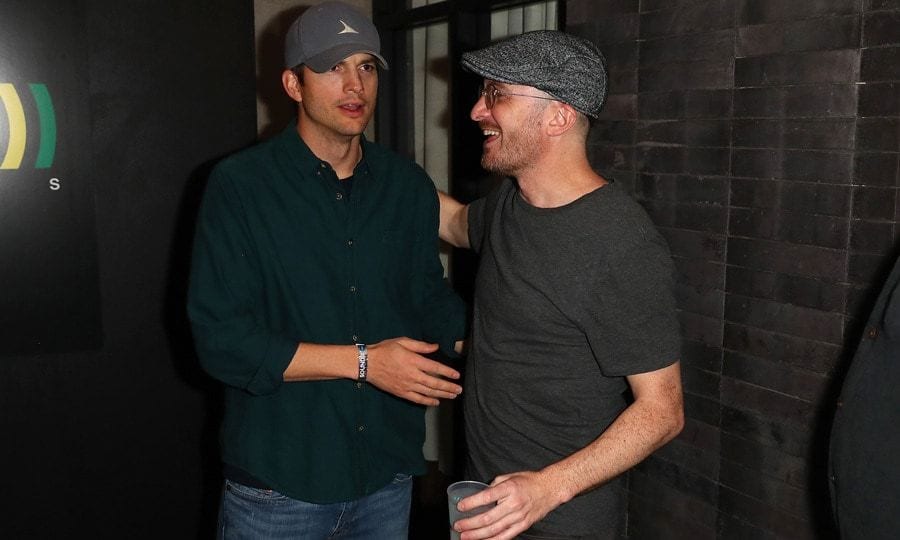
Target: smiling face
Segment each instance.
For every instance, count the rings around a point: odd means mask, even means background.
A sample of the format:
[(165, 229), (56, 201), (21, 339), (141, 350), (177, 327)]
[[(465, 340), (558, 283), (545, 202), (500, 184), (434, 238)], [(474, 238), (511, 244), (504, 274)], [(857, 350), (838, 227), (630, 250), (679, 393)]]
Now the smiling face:
[(532, 87), (506, 84), (493, 81), (485, 81), (485, 85), (491, 85), (500, 92), (494, 96), (492, 107), (488, 108), (485, 96), (481, 96), (471, 110), (470, 118), (478, 124), (486, 138), (483, 143), (481, 165), (485, 170), (508, 176), (516, 177), (537, 161), (541, 140), (543, 116), (549, 102)]
[(299, 98), (299, 120), (300, 132), (304, 139), (328, 140), (336, 138), (348, 138), (357, 137), (362, 134), (372, 117), (377, 97), (378, 73), (375, 59), (371, 54), (359, 53), (348, 57), (325, 72), (317, 73), (304, 66), (302, 81), (296, 81), (297, 93), (295, 99)]

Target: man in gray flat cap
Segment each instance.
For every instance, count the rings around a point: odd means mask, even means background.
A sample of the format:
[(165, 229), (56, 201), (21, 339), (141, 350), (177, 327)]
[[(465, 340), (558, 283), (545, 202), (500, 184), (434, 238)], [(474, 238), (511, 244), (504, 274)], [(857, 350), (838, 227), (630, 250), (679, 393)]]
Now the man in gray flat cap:
[(222, 160), (212, 173), (198, 221), (192, 267), (188, 308), (200, 361), (206, 371), (225, 385), (225, 407), (220, 440), (225, 478), (217, 537), (230, 539), (331, 538), (407, 540), (413, 474), (423, 474), (424, 407), (460, 394), (456, 371), (425, 356), (441, 347), (449, 355), (465, 332), (465, 306), (445, 282), (438, 249), (438, 199), (433, 183), (418, 165), (365, 140), (363, 134), (376, 104), (379, 67), (386, 69), (375, 25), (348, 5), (331, 1), (308, 8), (290, 29), (285, 42), (284, 90), (297, 104), (297, 120), (276, 137)]
[(684, 424), (679, 361), (680, 335), (672, 289), (673, 265), (666, 245), (641, 207), (621, 187), (592, 171), (585, 151), (590, 118), (596, 118), (606, 97), (607, 76), (604, 58), (590, 41), (555, 31), (529, 32), (463, 55), (463, 66), (484, 78), (481, 95), (469, 114), (484, 132), (482, 167), (506, 177), (492, 193), (465, 206), (441, 193), (441, 237), (457, 247), (471, 247), (480, 255), (475, 287), (474, 316), (464, 382), (465, 430), (469, 458), (467, 478), (491, 482), (491, 487), (458, 503), (460, 511), (496, 503), (488, 512), (452, 524), (463, 540), (527, 538), (619, 538), (626, 507), (621, 475), (678, 434)]

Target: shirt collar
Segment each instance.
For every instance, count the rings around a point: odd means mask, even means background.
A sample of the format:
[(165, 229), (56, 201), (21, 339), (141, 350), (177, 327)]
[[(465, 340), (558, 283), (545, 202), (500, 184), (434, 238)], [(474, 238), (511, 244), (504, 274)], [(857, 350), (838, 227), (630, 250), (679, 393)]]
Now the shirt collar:
[[(322, 167), (331, 169), (330, 164), (317, 157), (299, 135), (296, 128), (296, 121), (290, 123), (278, 136), (282, 144), (286, 145), (290, 155), (297, 156), (294, 160), (298, 168), (305, 174), (315, 175)], [(372, 177), (367, 159), (367, 148), (372, 147), (365, 137), (365, 135), (361, 135), (360, 142), (363, 152), (362, 158), (354, 169), (353, 177), (358, 178), (363, 176)]]

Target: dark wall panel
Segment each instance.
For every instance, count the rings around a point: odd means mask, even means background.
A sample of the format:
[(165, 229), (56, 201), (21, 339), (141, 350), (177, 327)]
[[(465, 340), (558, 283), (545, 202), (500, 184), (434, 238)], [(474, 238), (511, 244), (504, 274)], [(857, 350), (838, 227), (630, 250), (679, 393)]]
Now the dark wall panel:
[[(11, 348), (9, 328), (0, 329), (0, 428), (4, 441), (0, 446), (0, 538), (211, 538), (219, 480), (216, 438), (218, 399), (216, 387), (197, 368), (183, 309), (193, 221), (209, 167), (219, 158), (254, 141), (256, 129), (252, 2), (242, 0), (208, 2), (83, 0), (79, 2), (43, 1), (0, 4), (0, 83), (47, 82), (58, 119), (57, 159), (52, 170), (37, 173), (41, 190), (10, 192), (9, 185), (36, 171), (0, 171), (3, 220), (14, 219), (47, 235), (64, 252), (41, 256), (65, 259), (50, 273), (41, 263), (19, 257), (17, 244), (0, 242), (0, 257), (23, 264), (31, 284), (46, 273), (64, 282), (57, 289), (20, 287), (18, 303), (51, 320), (56, 315), (39, 302), (77, 300), (72, 308), (85, 310), (87, 315), (68, 314), (65, 321), (86, 329), (87, 339), (50, 331), (57, 346)], [(78, 218), (73, 225), (44, 226), (42, 220), (60, 210), (45, 204), (38, 213), (27, 213), (30, 197), (45, 201), (61, 194), (72, 198), (65, 210)], [(0, 293), (0, 322), (22, 321), (6, 290)], [(6, 112), (0, 113), (0, 160), (10, 133)], [(60, 191), (45, 189), (49, 173), (62, 180)], [(83, 263), (62, 255), (76, 252)]]
[(898, 253), (900, 158), (900, 68), (900, 4), (895, 0), (823, 0), (815, 2), (772, 0), (567, 0), (567, 30), (592, 39), (609, 55), (611, 79), (609, 101), (590, 139), (592, 162), (601, 172), (631, 188), (669, 242), (677, 270), (677, 297), (685, 340), (682, 359), (687, 425), (678, 439), (649, 458), (630, 475), (629, 537), (636, 538), (834, 538), (825, 468), (829, 428), (843, 376), (876, 293)]

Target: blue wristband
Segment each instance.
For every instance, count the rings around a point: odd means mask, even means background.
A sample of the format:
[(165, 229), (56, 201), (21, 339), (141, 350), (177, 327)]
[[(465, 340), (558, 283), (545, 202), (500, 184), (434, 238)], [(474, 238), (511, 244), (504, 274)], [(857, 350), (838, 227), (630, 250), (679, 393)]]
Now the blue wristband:
[(366, 382), (367, 372), (367, 361), (368, 359), (367, 348), (365, 344), (356, 344), (358, 351), (358, 381), (362, 382)]

